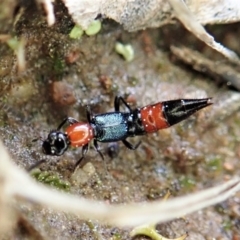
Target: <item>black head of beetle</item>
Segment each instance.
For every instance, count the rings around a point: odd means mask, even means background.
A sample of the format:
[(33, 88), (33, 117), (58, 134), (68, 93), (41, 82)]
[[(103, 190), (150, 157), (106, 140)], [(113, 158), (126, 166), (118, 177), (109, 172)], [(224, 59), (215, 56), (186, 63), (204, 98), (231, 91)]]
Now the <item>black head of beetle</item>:
[(60, 131), (54, 130), (50, 132), (47, 138), (43, 141), (42, 145), (42, 149), (43, 153), (47, 155), (58, 156), (62, 155), (68, 148), (68, 147), (70, 143), (67, 135)]

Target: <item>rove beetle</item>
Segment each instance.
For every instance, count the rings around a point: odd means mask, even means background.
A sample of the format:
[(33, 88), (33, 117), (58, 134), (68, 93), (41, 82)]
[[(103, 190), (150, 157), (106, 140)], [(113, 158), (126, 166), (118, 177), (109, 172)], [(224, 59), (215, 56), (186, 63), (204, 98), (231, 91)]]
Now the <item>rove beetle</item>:
[[(114, 103), (115, 111), (106, 113), (93, 115), (87, 106), (87, 118), (88, 122), (80, 122), (73, 118), (69, 117), (63, 120), (56, 130), (50, 131), (47, 138), (43, 141), (42, 148), (44, 154), (60, 156), (67, 150), (69, 146), (78, 147), (82, 147), (82, 157), (77, 162), (74, 169), (78, 166), (85, 156), (88, 150), (90, 141), (93, 140), (93, 143), (96, 150), (100, 155), (103, 160), (104, 158), (99, 148), (98, 142), (111, 142), (122, 141), (125, 146), (130, 149), (133, 150), (137, 149), (141, 142), (138, 142), (135, 146), (126, 140), (127, 138), (156, 132), (161, 129), (169, 127), (187, 118), (199, 110), (212, 104), (211, 98), (195, 99), (182, 99), (160, 102), (140, 108), (132, 109), (121, 96), (117, 96)], [(127, 112), (120, 111), (120, 101), (124, 104), (128, 110)], [(69, 124), (64, 133), (60, 129), (67, 123)]]

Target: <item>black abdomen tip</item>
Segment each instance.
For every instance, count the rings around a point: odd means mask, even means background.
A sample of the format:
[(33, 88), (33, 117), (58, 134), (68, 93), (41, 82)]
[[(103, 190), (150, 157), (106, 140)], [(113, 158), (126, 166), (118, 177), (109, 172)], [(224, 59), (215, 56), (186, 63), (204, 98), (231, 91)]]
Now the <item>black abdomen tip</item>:
[(170, 126), (175, 124), (187, 118), (196, 112), (208, 106), (213, 104), (212, 99), (213, 98), (206, 98), (202, 99), (185, 99), (173, 100), (164, 102), (164, 113), (167, 120)]

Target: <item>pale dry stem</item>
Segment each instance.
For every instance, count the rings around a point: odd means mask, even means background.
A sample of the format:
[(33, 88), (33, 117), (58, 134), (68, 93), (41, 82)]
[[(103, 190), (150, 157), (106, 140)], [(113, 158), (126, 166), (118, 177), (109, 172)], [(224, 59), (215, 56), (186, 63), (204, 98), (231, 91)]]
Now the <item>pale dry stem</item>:
[[(103, 202), (90, 200), (77, 196), (71, 195), (54, 190), (36, 182), (25, 172), (13, 164), (1, 142), (0, 144), (0, 157), (1, 155), (0, 166), (1, 202), (0, 209), (7, 204), (13, 204), (16, 200), (22, 202), (30, 202), (39, 204), (46, 207), (50, 207), (58, 211), (62, 211), (81, 216), (82, 219), (95, 219), (100, 221), (100, 222), (122, 227), (125, 226), (137, 226), (141, 224), (146, 224), (154, 222), (162, 222), (177, 218), (220, 202), (225, 200), (233, 195), (237, 191), (240, 189), (240, 178), (235, 178), (218, 186), (196, 193), (187, 196), (170, 199), (164, 202), (162, 200), (149, 203), (138, 203), (111, 205)], [(5, 216), (2, 215), (2, 218), (9, 219), (8, 215), (9, 213), (5, 211)]]

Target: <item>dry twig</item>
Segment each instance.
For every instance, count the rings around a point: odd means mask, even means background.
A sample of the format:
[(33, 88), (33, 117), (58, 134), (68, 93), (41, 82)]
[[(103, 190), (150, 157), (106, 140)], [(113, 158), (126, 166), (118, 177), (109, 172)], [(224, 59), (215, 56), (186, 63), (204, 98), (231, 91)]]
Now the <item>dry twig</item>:
[[(110, 205), (106, 203), (91, 200), (59, 192), (46, 187), (34, 181), (28, 174), (17, 167), (11, 162), (10, 158), (1, 142), (0, 144), (0, 154), (1, 158), (0, 165), (1, 202), (2, 206), (0, 206), (1, 210), (5, 206), (14, 202), (13, 200), (24, 201), (40, 204), (58, 210), (81, 216), (82, 219), (96, 219), (103, 223), (119, 226), (137, 226), (141, 224), (145, 224), (155, 222), (162, 222), (177, 218), (225, 200), (231, 196), (237, 191), (240, 190), (240, 178), (235, 178), (216, 187), (186, 196), (168, 200), (165, 202), (159, 201), (148, 203), (136, 203), (120, 205)], [(1, 217), (4, 219), (9, 219), (8, 212), (1, 212)], [(6, 229), (1, 228), (1, 232)]]

